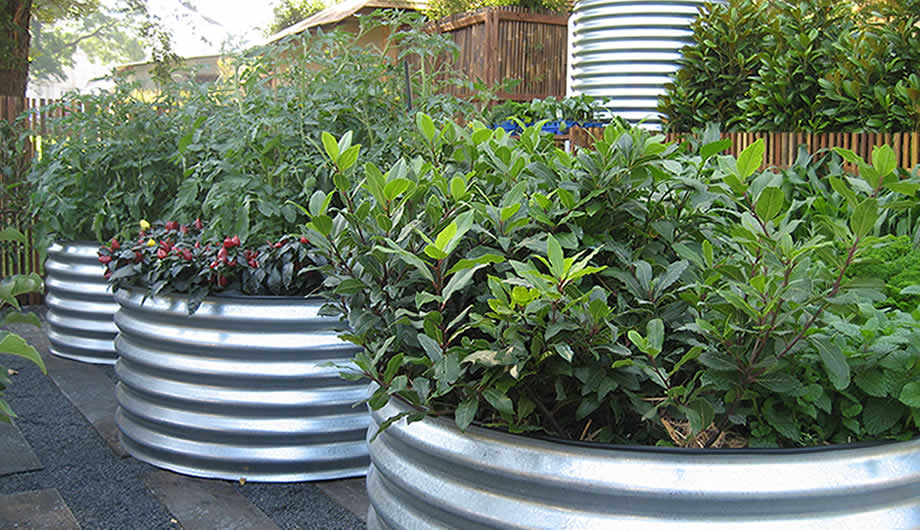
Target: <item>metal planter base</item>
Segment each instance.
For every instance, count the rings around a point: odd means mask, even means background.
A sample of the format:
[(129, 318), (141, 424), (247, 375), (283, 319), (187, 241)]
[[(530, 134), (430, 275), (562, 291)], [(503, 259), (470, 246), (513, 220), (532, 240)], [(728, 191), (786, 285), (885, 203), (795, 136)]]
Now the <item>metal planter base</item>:
[(48, 249), (48, 257), (45, 263), (46, 304), (48, 308), (47, 318), (49, 326), (48, 335), (51, 353), (60, 357), (95, 364), (114, 364), (117, 358), (114, 341), (118, 332), (113, 319), (117, 306), (104, 277), (104, 268), (98, 261), (97, 242), (54, 242)]
[[(371, 465), (366, 482), (371, 505), (368, 516), (368, 529), (462, 528), (693, 529), (738, 529), (920, 528), (920, 439), (865, 447), (765, 452), (747, 451), (730, 454), (695, 451), (596, 448), (549, 442), (473, 427), (461, 434), (449, 419), (428, 419), (412, 424), (397, 422), (370, 444)], [(409, 408), (392, 400), (385, 408), (373, 413), (369, 438), (385, 419)]]
[(118, 410), (115, 416), (124, 448), (135, 457), (159, 467), (193, 476), (262, 482), (288, 482), (365, 476), (369, 462), (365, 437), (370, 418), (364, 407), (352, 406), (366, 397), (367, 385), (340, 379), (337, 368), (323, 364), (350, 362), (356, 347), (337, 338), (341, 325), (336, 319), (319, 316), (320, 301), (297, 298), (265, 297), (208, 297), (193, 316), (188, 315), (184, 296), (158, 296), (144, 300), (143, 292), (120, 290), (115, 294), (119, 307), (115, 317), (120, 333), (115, 345), (120, 356), (116, 365)]

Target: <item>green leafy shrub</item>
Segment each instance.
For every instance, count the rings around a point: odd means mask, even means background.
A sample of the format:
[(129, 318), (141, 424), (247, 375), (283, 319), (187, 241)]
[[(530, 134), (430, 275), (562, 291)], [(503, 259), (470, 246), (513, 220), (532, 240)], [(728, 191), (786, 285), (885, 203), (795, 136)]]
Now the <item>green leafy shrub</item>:
[[(367, 160), (387, 164), (420, 148), (405, 109), (403, 60), (413, 64), (410, 73), (414, 106), (439, 116), (468, 117), (477, 112), (473, 105), (440, 93), (442, 84), (463, 81), (456, 75), (445, 71), (451, 64), (432, 60), (454, 51), (455, 45), (443, 36), (424, 33), (418, 16), (376, 14), (362, 19), (361, 30), (356, 34), (339, 31), (296, 36), (266, 48), (253, 49), (234, 58), (227, 66), (228, 76), (213, 86), (186, 89), (190, 96), (180, 111), (181, 132), (176, 157), (185, 174), (169, 216), (186, 223), (200, 216), (211, 220), (209, 236), (236, 234), (244, 241), (274, 239), (295, 230), (303, 220), (294, 204), (306, 204), (315, 190), (332, 190), (331, 167), (319, 151), (321, 131), (328, 130), (340, 136), (350, 130)], [(361, 44), (367, 33), (384, 28), (388, 36), (381, 50)]]
[(887, 299), (876, 305), (880, 307), (893, 308), (909, 313), (917, 310), (920, 303), (920, 293), (906, 293), (902, 294), (902, 290), (911, 286), (920, 285), (920, 253), (909, 237), (905, 236), (886, 236), (884, 245), (879, 247), (873, 247), (866, 252), (860, 262), (853, 265), (851, 273), (856, 276), (876, 278), (885, 283), (884, 293)]
[[(368, 402), (375, 410), (391, 399), (403, 399), (417, 409), (404, 415), (412, 422), (428, 415), (451, 415), (462, 430), (473, 423), (523, 433), (536, 431), (567, 439), (706, 447), (715, 445), (800, 446), (881, 437), (901, 438), (916, 435), (918, 423), (916, 316), (898, 312), (884, 312), (885, 324), (866, 301), (883, 299), (878, 281), (846, 277), (850, 266), (879, 241), (874, 235), (882, 212), (890, 207), (878, 200), (883, 192), (913, 194), (920, 183), (896, 179), (891, 149), (876, 150), (871, 166), (842, 150), (839, 155), (859, 165), (860, 177), (842, 182), (843, 206), (832, 220), (833, 238), (806, 229), (782, 188), (781, 175), (755, 172), (763, 160), (763, 142), (757, 142), (736, 158), (715, 156), (722, 142), (707, 143), (684, 153), (641, 130), (611, 125), (593, 150), (582, 150), (574, 157), (543, 143), (536, 128), (525, 129), (518, 140), (480, 126), (436, 125), (420, 113), (416, 125), (433, 152), (448, 156), (399, 161), (385, 170), (340, 156), (332, 139), (324, 144), (337, 169), (335, 198), (313, 211), (305, 230), (327, 261), (323, 269), (330, 310), (347, 316), (352, 332), (345, 337), (363, 347), (348, 378), (369, 377), (378, 386)], [(883, 390), (870, 383), (879, 373), (888, 381)]]
[(678, 63), (680, 67), (659, 103), (659, 111), (666, 115), (668, 129), (676, 131), (691, 131), (694, 127), (713, 122), (720, 123), (725, 130), (733, 130), (744, 121), (744, 114), (738, 105), (745, 97), (760, 66), (760, 58), (765, 49), (770, 27), (767, 23), (769, 3), (752, 0), (734, 0), (724, 3), (720, 2), (709, 4), (692, 24), (692, 43), (684, 48)]
[(675, 131), (689, 131), (710, 121), (722, 122), (728, 130), (767, 131), (915, 131), (920, 120), (920, 94), (916, 72), (919, 66), (920, 14), (914, 1), (885, 3), (870, 8), (858, 8), (855, 3), (825, 0), (752, 2), (748, 0), (732, 0), (705, 6), (694, 26), (693, 42), (682, 50), (681, 67), (659, 103), (659, 110), (669, 116), (668, 127)]
[(550, 96), (542, 100), (535, 99), (528, 103), (509, 101), (493, 106), (484, 118), (487, 123), (496, 124), (506, 120), (515, 118), (529, 125), (540, 120), (553, 120), (582, 122), (599, 120), (607, 111), (602, 100), (589, 95), (585, 94), (558, 100)]
[(183, 178), (181, 170), (173, 161), (179, 135), (171, 113), (179, 101), (164, 92), (149, 102), (137, 97), (135, 83), (124, 81), (116, 84), (114, 91), (87, 95), (71, 95), (47, 110), (64, 113), (64, 117), (52, 120), (53, 134), (43, 136), (41, 156), (34, 161), (29, 178), (32, 186), (31, 204), (39, 219), (39, 231), (70, 240), (106, 240), (128, 224), (145, 217), (156, 218), (165, 214)]

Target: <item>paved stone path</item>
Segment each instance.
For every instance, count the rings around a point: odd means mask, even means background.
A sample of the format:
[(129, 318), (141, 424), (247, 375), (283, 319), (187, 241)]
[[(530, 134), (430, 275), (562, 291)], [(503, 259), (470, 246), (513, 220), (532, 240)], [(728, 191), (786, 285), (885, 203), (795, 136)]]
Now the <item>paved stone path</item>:
[(9, 328), (29, 340), (41, 353), (48, 369), (48, 377), (26, 360), (2, 357), (0, 364), (11, 370), (12, 387), (6, 391), (7, 400), (19, 416), (13, 425), (0, 424), (0, 528), (7, 529), (163, 529), (167, 528), (202, 529), (364, 529), (368, 502), (363, 478), (313, 483), (276, 484), (240, 483), (188, 477), (159, 469), (131, 458), (121, 447), (115, 422), (114, 371), (111, 367), (86, 364), (50, 356), (45, 330), (14, 324)]

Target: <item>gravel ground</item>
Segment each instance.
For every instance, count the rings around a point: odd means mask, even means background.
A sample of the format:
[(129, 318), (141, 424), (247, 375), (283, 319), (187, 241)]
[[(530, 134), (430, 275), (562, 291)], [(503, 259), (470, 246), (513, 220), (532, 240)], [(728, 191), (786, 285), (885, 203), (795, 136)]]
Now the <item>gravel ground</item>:
[[(0, 363), (17, 372), (12, 378), (13, 383), (6, 393), (6, 398), (18, 416), (16, 423), (44, 466), (43, 470), (0, 476), (0, 494), (56, 488), (83, 529), (166, 529), (182, 528), (144, 483), (144, 476), (156, 468), (129, 457), (121, 458), (116, 455), (82, 415), (61, 392), (53, 381), (30, 362), (18, 358), (3, 356)], [(335, 502), (310, 483), (280, 484), (247, 483), (236, 488), (280, 527), (286, 529), (338, 529), (347, 530), (364, 528), (365, 524), (353, 514)], [(115, 376), (112, 367), (102, 367), (103, 371), (114, 380)]]

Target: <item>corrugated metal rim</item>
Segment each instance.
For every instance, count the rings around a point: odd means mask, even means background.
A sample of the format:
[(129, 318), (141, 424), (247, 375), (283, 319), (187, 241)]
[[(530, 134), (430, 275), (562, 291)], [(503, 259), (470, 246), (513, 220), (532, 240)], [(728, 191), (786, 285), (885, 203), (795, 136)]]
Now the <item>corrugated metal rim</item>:
[(141, 291), (121, 290), (115, 294), (120, 307), (115, 316), (120, 333), (115, 345), (121, 357), (116, 365), (118, 409), (116, 419), (125, 449), (138, 459), (177, 472), (201, 477), (270, 482), (285, 482), (365, 476), (368, 464), (365, 436), (370, 417), (364, 408), (353, 406), (366, 397), (367, 383), (346, 381), (338, 376), (340, 369), (327, 363), (349, 364), (358, 347), (336, 338), (343, 325), (336, 319), (318, 315), (322, 301), (313, 299), (270, 297), (207, 297), (194, 315), (188, 315), (186, 300), (181, 296), (158, 296), (145, 300)]
[(48, 308), (47, 318), (49, 329), (50, 352), (56, 356), (93, 364), (114, 364), (117, 357), (113, 341), (118, 332), (112, 317), (117, 307), (103, 274), (105, 269), (98, 261), (98, 243), (80, 241), (76, 242), (55, 242), (49, 248), (45, 266), (46, 304)]
[[(920, 439), (865, 447), (843, 447), (823, 451), (720, 454), (701, 452), (668, 452), (571, 446), (473, 427), (461, 434), (448, 419), (428, 419), (414, 424), (397, 423), (370, 444), (372, 465), (367, 479), (371, 504), (369, 528), (713, 528), (920, 528)], [(393, 402), (374, 414), (369, 438), (384, 419), (408, 408)]]

